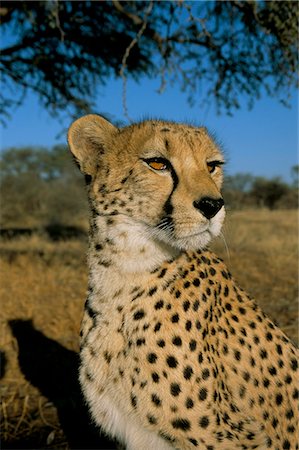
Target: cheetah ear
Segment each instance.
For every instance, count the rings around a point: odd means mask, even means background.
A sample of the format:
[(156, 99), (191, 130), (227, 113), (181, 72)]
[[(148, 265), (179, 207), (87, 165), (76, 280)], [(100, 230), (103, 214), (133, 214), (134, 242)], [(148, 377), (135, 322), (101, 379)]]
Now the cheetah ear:
[(101, 116), (92, 114), (81, 117), (71, 124), (68, 133), (68, 143), (71, 151), (80, 169), (83, 173), (91, 176), (95, 174), (101, 157), (105, 153), (105, 149), (113, 134), (117, 131), (117, 128)]

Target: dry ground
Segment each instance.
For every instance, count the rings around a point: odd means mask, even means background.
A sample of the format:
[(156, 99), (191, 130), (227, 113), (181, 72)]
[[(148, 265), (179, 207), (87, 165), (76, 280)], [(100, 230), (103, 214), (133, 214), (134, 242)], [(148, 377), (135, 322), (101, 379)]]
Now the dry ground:
[[(77, 382), (77, 365), (78, 337), (87, 280), (85, 263), (86, 241), (72, 240), (54, 243), (40, 237), (34, 236), (29, 238), (0, 242), (1, 270), (0, 294), (1, 298), (1, 337), (0, 346), (2, 359), (1, 372), (1, 426), (2, 448), (29, 449), (110, 448), (107, 440), (97, 444), (94, 431), (89, 425), (82, 402)], [(224, 231), (226, 243), (221, 238), (212, 246), (224, 260), (241, 286), (246, 289), (294, 341), (298, 342), (298, 305), (297, 298), (298, 276), (298, 230), (297, 211), (243, 211), (229, 214)]]

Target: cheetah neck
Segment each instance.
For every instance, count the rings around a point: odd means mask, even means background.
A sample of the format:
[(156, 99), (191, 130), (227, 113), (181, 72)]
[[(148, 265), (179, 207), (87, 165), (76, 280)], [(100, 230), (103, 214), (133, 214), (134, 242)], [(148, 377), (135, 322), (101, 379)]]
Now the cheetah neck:
[(89, 260), (89, 266), (94, 277), (101, 278), (105, 277), (116, 278), (121, 278), (127, 282), (130, 277), (143, 276), (160, 266), (163, 262), (172, 260), (180, 255), (181, 251), (151, 237), (147, 226), (132, 219), (127, 217), (115, 217), (112, 221), (102, 216), (98, 216), (93, 221), (91, 229)]

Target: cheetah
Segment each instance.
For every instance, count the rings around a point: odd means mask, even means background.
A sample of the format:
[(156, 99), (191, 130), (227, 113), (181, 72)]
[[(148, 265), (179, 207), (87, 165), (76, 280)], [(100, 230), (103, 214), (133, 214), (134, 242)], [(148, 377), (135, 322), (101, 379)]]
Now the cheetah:
[(118, 129), (101, 116), (87, 115), (74, 122), (69, 129), (68, 140), (70, 149), (85, 178), (90, 208), (90, 233), (88, 259), (89, 271), (88, 291), (81, 331), (81, 350), (80, 383), (93, 420), (103, 431), (129, 450), (178, 450), (298, 449), (298, 420), (297, 349), (237, 284), (222, 261), (206, 248), (211, 239), (220, 233), (225, 214), (224, 202), (220, 192), (222, 182), (224, 158), (217, 144), (205, 128), (159, 120), (148, 120)]

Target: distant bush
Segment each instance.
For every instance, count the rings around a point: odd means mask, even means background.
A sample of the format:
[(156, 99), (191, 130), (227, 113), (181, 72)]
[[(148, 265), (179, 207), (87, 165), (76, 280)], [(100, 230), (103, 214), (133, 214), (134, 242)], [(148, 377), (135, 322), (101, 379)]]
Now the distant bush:
[(8, 149), (1, 154), (0, 169), (1, 214), (0, 222), (2, 228), (19, 226), (42, 227), (53, 224), (60, 224), (69, 225), (86, 220), (87, 208), (87, 201), (83, 186), (83, 179), (74, 163), (66, 146), (59, 145), (50, 149), (25, 147)]
[(262, 177), (255, 177), (249, 174), (237, 174), (233, 176), (228, 176), (224, 183), (223, 193), (227, 205), (232, 209), (256, 208), (283, 209), (294, 209), (298, 208), (298, 192), (297, 185), (293, 182), (291, 185), (286, 183), (277, 177), (270, 179)]

